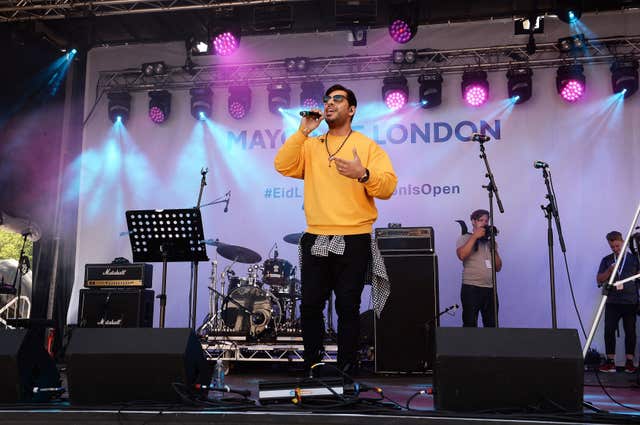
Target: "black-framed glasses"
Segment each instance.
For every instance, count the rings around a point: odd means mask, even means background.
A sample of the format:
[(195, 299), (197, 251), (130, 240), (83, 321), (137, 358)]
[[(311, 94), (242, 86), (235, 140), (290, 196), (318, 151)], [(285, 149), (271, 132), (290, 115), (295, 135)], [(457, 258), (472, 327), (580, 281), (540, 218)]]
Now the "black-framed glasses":
[(332, 98), (334, 101), (335, 102), (339, 102), (343, 101), (346, 97), (346, 96), (341, 94), (337, 94), (332, 96), (326, 95), (323, 98), (323, 102), (326, 103), (328, 103)]

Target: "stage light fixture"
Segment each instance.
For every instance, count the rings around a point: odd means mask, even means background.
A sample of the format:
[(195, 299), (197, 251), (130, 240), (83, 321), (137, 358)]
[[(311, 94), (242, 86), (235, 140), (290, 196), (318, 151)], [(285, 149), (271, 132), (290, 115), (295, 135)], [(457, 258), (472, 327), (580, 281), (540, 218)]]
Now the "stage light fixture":
[(544, 33), (544, 16), (532, 16), (525, 18), (518, 18), (514, 20), (514, 35), (520, 35), (537, 34)]
[(386, 105), (390, 110), (395, 111), (401, 108), (407, 104), (409, 96), (408, 85), (406, 78), (403, 76), (395, 76), (391, 77), (387, 77), (383, 79), (382, 93), (382, 97)]
[(228, 25), (218, 26), (217, 28), (210, 31), (213, 47), (215, 54), (222, 56), (227, 56), (231, 55), (239, 48), (240, 40), (240, 28), (238, 25), (230, 24)]
[(389, 3), (389, 24), (388, 29), (390, 37), (396, 42), (400, 44), (404, 44), (410, 41), (416, 35), (418, 27), (417, 22), (417, 18), (419, 15), (419, 9), (420, 1), (408, 0), (394, 0)]
[(508, 90), (508, 96), (517, 104), (523, 103), (529, 100), (532, 95), (532, 69), (528, 67), (513, 67), (507, 71), (506, 75), (508, 82), (507, 86)]
[(307, 70), (309, 62), (309, 58), (303, 57), (298, 57), (294, 58), (289, 58), (285, 59), (285, 67), (288, 72), (303, 72)]
[(206, 119), (210, 117), (212, 112), (212, 90), (208, 87), (197, 87), (190, 89), (191, 101), (191, 114), (194, 118), (198, 120), (202, 120)]
[(245, 117), (249, 111), (251, 106), (251, 90), (248, 86), (245, 85), (241, 86), (233, 86), (229, 87), (228, 110), (229, 113), (232, 118), (239, 120)]
[(367, 29), (360, 27), (351, 27), (348, 34), (348, 41), (352, 42), (352, 46), (356, 47), (361, 46), (367, 46)]
[(412, 26), (409, 20), (399, 18), (395, 18), (389, 25), (389, 33), (392, 39), (396, 42), (400, 44), (404, 44), (410, 41), (415, 35), (417, 31), (417, 26)]
[(558, 39), (557, 46), (559, 50), (563, 53), (578, 52), (585, 48), (586, 44), (586, 40), (584, 34), (576, 34), (571, 36)]
[(436, 71), (437, 72), (431, 72), (420, 75), (418, 79), (419, 85), (419, 96), (421, 107), (425, 109), (433, 108), (441, 104), (442, 100), (442, 81), (443, 81), (441, 73)]
[(160, 90), (156, 91), (152, 91), (148, 93), (149, 99), (149, 109), (148, 114), (153, 123), (159, 124), (165, 122), (169, 117), (171, 106), (171, 93), (165, 90)]
[(323, 107), (324, 85), (319, 81), (313, 81), (309, 82), (301, 82), (300, 106), (305, 110), (312, 109), (322, 109)]
[(466, 103), (471, 106), (477, 107), (487, 103), (489, 96), (489, 83), (487, 79), (487, 72), (480, 70), (473, 71), (465, 71), (463, 74), (461, 86), (462, 96)]
[(290, 86), (285, 82), (275, 82), (267, 85), (268, 95), (268, 106), (270, 112), (276, 114), (280, 114), (280, 109), (285, 109), (289, 108), (290, 104)]
[(556, 13), (559, 19), (564, 22), (568, 24), (573, 24), (578, 21), (581, 17), (582, 13), (582, 0), (559, 0), (557, 3)]
[(206, 37), (189, 36), (186, 41), (186, 48), (189, 56), (195, 56), (212, 55), (213, 51), (210, 40)]
[(414, 64), (417, 59), (417, 53), (416, 49), (409, 49), (405, 50), (394, 50), (392, 55), (394, 64)]
[(558, 94), (565, 100), (572, 103), (578, 101), (584, 94), (586, 87), (586, 79), (583, 73), (584, 67), (578, 63), (573, 65), (566, 65), (559, 67), (557, 71), (556, 84)]
[(154, 76), (163, 75), (168, 72), (168, 68), (164, 62), (161, 61), (157, 62), (142, 63), (141, 70), (144, 75), (149, 77)]
[(612, 63), (610, 70), (612, 75), (611, 74), (612, 89), (614, 93), (623, 93), (624, 98), (627, 98), (634, 94), (638, 89), (639, 85), (638, 76), (638, 61), (633, 59), (626, 60), (618, 59)]
[(131, 98), (130, 94), (126, 92), (112, 92), (107, 94), (108, 100), (108, 114), (109, 118), (114, 124), (118, 122), (125, 123), (128, 121), (130, 112)]

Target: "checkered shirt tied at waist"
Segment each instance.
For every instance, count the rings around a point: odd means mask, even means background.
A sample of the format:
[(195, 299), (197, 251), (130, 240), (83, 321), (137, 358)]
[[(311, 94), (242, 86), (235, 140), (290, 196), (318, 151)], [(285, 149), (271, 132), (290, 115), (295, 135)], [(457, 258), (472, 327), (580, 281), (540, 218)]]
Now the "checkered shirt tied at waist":
[[(373, 235), (371, 238), (371, 260), (368, 267), (365, 283), (370, 283), (372, 286), (372, 291), (374, 311), (379, 318), (390, 294), (390, 284), (383, 259), (379, 251)], [(344, 255), (345, 247), (345, 240), (343, 235), (317, 235), (314, 243), (311, 248), (311, 254), (315, 256), (326, 257), (331, 253), (338, 255)], [(299, 243), (299, 264), (302, 269), (302, 249)]]

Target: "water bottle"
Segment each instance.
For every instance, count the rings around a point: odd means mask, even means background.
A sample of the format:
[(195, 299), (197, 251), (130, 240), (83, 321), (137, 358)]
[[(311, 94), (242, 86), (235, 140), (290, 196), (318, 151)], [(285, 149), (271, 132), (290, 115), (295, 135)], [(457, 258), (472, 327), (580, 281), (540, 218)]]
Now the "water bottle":
[[(225, 374), (222, 359), (217, 359), (214, 369), (211, 386), (214, 389), (219, 389), (224, 387), (224, 380)], [(216, 395), (220, 395), (221, 393), (216, 391)]]

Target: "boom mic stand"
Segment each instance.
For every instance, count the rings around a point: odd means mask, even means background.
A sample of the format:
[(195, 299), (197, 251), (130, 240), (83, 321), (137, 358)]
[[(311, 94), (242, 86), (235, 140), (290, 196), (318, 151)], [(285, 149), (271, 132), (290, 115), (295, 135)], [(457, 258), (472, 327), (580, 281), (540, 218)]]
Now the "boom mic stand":
[(618, 256), (615, 262), (614, 268), (605, 287), (604, 285), (603, 295), (599, 305), (585, 344), (583, 348), (583, 356), (585, 359), (595, 334), (596, 330), (605, 307), (608, 296), (608, 292), (615, 286), (622, 285), (626, 282), (640, 278), (640, 273), (617, 282), (615, 285), (613, 283), (617, 275), (620, 266), (627, 253), (627, 249), (640, 213), (640, 203), (639, 203), (621, 250), (622, 255)]
[(500, 213), (504, 213), (504, 209), (498, 193), (498, 188), (491, 170), (485, 150), (484, 143), (490, 140), (488, 136), (475, 133), (470, 138), (480, 144), (480, 153), (479, 157), (484, 161), (486, 172), (485, 176), (489, 179), (488, 184), (481, 186), (488, 191), (489, 203), (489, 213), (490, 222), (489, 224), (491, 231), (489, 236), (490, 244), (492, 276), (493, 291), (494, 313), (495, 326), (499, 328), (497, 289), (496, 262), (496, 255), (494, 217), (493, 197), (495, 196)]
[[(191, 263), (192, 269), (191, 295), (191, 304), (189, 309), (190, 317), (189, 316), (191, 330), (196, 330), (196, 321), (198, 282), (198, 261), (196, 260)], [(201, 205), (202, 196), (204, 188), (207, 185), (206, 180), (206, 175), (208, 172), (208, 168), (204, 166), (201, 170), (201, 179), (198, 197), (197, 202), (196, 209), (199, 209)]]
[(548, 164), (538, 161), (534, 165), (535, 168), (542, 168), (547, 194), (545, 197), (549, 201), (546, 206), (540, 205), (547, 220), (547, 231), (549, 263), (550, 283), (551, 308), (552, 320), (552, 328), (557, 330), (557, 316), (555, 292), (555, 276), (554, 263), (552, 217), (555, 220), (558, 237), (562, 252), (566, 253), (566, 248), (561, 227), (559, 214), (550, 170)]

